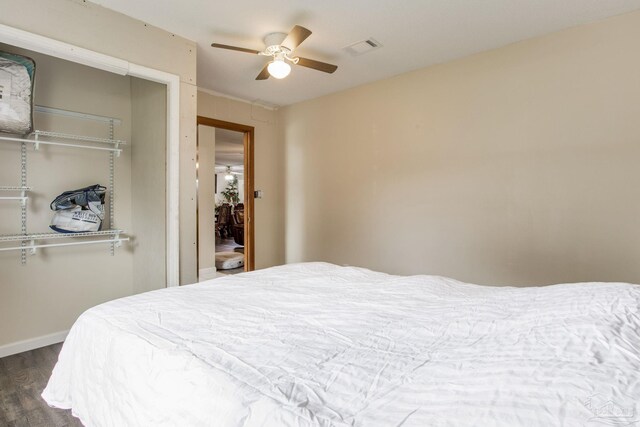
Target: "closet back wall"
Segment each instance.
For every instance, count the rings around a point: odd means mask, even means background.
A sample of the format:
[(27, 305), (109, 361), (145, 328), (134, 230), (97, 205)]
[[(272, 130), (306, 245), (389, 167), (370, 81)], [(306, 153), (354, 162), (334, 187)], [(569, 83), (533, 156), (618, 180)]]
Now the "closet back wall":
[[(107, 244), (40, 249), (35, 256), (28, 256), (26, 265), (20, 265), (20, 251), (0, 252), (0, 351), (3, 345), (67, 330), (79, 314), (90, 307), (109, 300), (134, 293), (133, 282), (133, 254), (126, 243), (111, 256)], [(47, 56), (0, 45), (0, 49), (26, 54), (34, 59), (37, 65), (35, 99), (37, 105), (118, 118), (123, 122), (115, 127), (115, 138), (131, 141), (131, 79)], [(48, 146), (41, 146), (39, 152), (28, 146), (28, 184), (33, 189), (28, 202), (28, 232), (47, 232), (52, 215), (49, 206), (50, 201), (64, 191), (98, 183), (108, 186), (109, 156), (107, 152)], [(115, 160), (116, 226), (130, 232), (132, 220), (131, 197), (131, 145)], [(104, 137), (108, 137), (108, 125), (103, 123), (48, 114), (36, 113), (35, 128)], [(0, 147), (0, 185), (18, 185), (20, 178), (20, 143), (1, 142)], [(19, 202), (4, 201), (0, 206), (0, 234), (20, 234), (20, 215)]]

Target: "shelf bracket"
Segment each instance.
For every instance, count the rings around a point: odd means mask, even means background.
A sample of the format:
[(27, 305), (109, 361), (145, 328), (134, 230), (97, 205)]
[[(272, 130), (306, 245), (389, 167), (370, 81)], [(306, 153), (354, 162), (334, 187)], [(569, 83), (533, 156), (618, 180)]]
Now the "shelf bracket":
[(39, 150), (39, 134), (36, 132), (34, 135), (34, 141), (33, 139), (34, 146), (34, 150), (37, 151)]
[(122, 246), (122, 239), (120, 239), (120, 235), (121, 234), (117, 233), (113, 236), (113, 242), (114, 240), (113, 246), (114, 248), (118, 248)]
[(29, 243), (29, 251), (30, 255), (35, 255), (37, 249), (35, 245), (35, 240), (30, 240)]

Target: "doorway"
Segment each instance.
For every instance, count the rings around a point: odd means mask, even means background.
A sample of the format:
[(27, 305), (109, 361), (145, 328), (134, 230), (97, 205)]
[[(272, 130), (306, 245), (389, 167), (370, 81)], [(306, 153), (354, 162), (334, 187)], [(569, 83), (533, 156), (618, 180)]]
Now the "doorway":
[(253, 161), (254, 127), (198, 116), (197, 121), (198, 129), (196, 171), (197, 199), (197, 246), (198, 280), (202, 281), (228, 274), (254, 270), (254, 178)]

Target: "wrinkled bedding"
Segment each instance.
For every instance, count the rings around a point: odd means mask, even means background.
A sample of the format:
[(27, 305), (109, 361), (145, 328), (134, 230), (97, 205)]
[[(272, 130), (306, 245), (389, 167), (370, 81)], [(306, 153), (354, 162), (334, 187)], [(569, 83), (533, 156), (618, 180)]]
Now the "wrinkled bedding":
[(43, 397), (52, 407), (69, 408), (88, 426), (574, 426), (640, 422), (640, 286), (620, 283), (583, 283), (530, 288), (476, 286), (437, 276), (394, 276), (362, 269), (321, 263), (305, 263), (271, 268), (182, 287), (164, 289), (108, 302), (84, 312), (70, 331)]

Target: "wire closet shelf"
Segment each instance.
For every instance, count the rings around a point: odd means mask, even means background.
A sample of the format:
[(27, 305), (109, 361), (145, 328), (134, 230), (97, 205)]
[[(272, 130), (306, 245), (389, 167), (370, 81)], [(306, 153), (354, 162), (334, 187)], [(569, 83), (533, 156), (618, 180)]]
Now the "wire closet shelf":
[[(26, 264), (26, 253), (34, 255), (37, 249), (44, 248), (98, 244), (110, 244), (111, 255), (115, 255), (115, 249), (131, 239), (124, 235), (126, 231), (115, 228), (115, 191), (114, 187), (115, 177), (115, 158), (120, 156), (127, 141), (114, 139), (114, 125), (121, 123), (120, 119), (35, 105), (34, 111), (40, 113), (71, 117), (76, 119), (97, 121), (108, 125), (108, 138), (40, 130), (24, 135), (0, 134), (0, 141), (20, 143), (20, 154), (21, 164), (20, 185), (13, 186), (9, 185), (0, 186), (0, 200), (17, 200), (21, 202), (21, 234), (0, 235), (0, 252), (17, 250), (21, 252), (22, 265)], [(37, 152), (42, 144), (77, 149), (97, 150), (109, 153), (109, 185), (108, 189), (109, 219), (109, 225), (111, 229), (93, 232), (71, 233), (27, 233), (28, 193), (33, 190), (27, 183), (27, 145), (32, 145)], [(10, 242), (19, 242), (12, 246)]]
[[(126, 145), (126, 141), (114, 139), (93, 137), (89, 136), (78, 135), (46, 131), (36, 130), (24, 137), (14, 136), (6, 136), (0, 135), (0, 140), (4, 141), (25, 143), (32, 143), (34, 150), (39, 150), (40, 145), (47, 145), (86, 149), (99, 150), (103, 151), (114, 152), (119, 157), (122, 151), (121, 146)], [(75, 141), (89, 143), (93, 145), (80, 144), (65, 142), (63, 141)], [(110, 147), (100, 146), (95, 144), (107, 144), (112, 146)]]
[[(21, 246), (5, 247), (0, 247), (0, 251), (23, 250), (28, 250), (31, 254), (35, 254), (38, 248), (61, 247), (93, 244), (108, 243), (114, 244), (116, 247), (120, 247), (124, 241), (129, 241), (130, 237), (122, 237), (119, 235), (124, 234), (124, 230), (106, 230), (104, 231), (77, 233), (38, 233), (22, 235), (0, 235), (0, 242), (21, 242)], [(69, 239), (86, 238), (88, 237), (109, 237), (108, 239), (90, 240), (83, 239), (79, 241), (69, 242), (36, 244), (39, 241), (53, 239)]]

